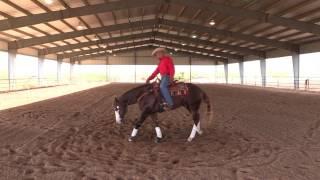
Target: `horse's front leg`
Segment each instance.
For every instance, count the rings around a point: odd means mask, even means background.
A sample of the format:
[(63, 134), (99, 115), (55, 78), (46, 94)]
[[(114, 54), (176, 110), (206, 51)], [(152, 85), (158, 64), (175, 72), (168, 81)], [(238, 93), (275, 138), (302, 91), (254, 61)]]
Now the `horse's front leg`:
[(138, 132), (138, 130), (141, 126), (147, 117), (150, 115), (148, 110), (146, 109), (144, 109), (141, 114), (139, 118), (136, 122), (130, 137), (129, 137), (128, 141), (131, 141), (129, 142), (133, 141), (133, 140), (136, 136)]
[(156, 136), (155, 142), (157, 143), (161, 142), (163, 136), (161, 130), (159, 126), (158, 117), (156, 113), (155, 113), (151, 115), (151, 117), (155, 126)]

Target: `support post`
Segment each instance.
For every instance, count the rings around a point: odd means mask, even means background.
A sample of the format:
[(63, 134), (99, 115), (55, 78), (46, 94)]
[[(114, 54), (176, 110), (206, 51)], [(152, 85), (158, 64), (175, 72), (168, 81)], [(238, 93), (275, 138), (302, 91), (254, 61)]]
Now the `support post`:
[(40, 54), (38, 56), (38, 86), (42, 86), (43, 82), (43, 68), (44, 60), (45, 56)]
[(57, 59), (57, 84), (60, 84), (61, 78), (61, 71), (62, 61), (64, 60), (60, 59)]
[(215, 60), (214, 65), (214, 83), (217, 83), (218, 76), (217, 67), (219, 64), (217, 60)]
[(261, 74), (261, 78), (262, 86), (265, 87), (266, 85), (266, 59), (264, 58), (260, 60), (260, 66)]
[(136, 83), (136, 72), (137, 58), (136, 51), (134, 51), (134, 83)]
[(15, 64), (17, 52), (17, 49), (8, 49), (8, 85), (9, 91), (14, 89), (15, 85)]
[(109, 61), (109, 57), (110, 56), (106, 55), (106, 81), (107, 83), (109, 79), (108, 78), (108, 69)]
[(192, 58), (193, 57), (189, 56), (189, 81), (191, 84), (192, 80)]
[(224, 67), (225, 79), (227, 85), (228, 83), (228, 61), (225, 61), (224, 63)]
[(69, 80), (70, 84), (71, 84), (73, 80), (74, 66), (74, 61), (70, 59), (69, 64), (70, 62), (70, 70), (69, 75), (70, 73)]
[(241, 82), (240, 82), (242, 86), (244, 83), (244, 63), (242, 59), (239, 63), (239, 67), (240, 79)]
[(300, 54), (295, 52), (294, 52), (292, 56), (293, 68), (294, 80), (293, 84), (294, 82), (294, 89), (297, 89), (295, 90), (299, 89), (299, 85), (300, 71), (299, 73), (300, 67)]

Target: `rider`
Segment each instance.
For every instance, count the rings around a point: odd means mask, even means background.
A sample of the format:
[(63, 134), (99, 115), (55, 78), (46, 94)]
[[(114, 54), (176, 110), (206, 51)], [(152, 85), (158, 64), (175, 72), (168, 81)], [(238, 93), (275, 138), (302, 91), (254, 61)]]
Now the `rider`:
[(161, 77), (160, 90), (166, 102), (166, 103), (162, 104), (167, 108), (172, 109), (174, 104), (171, 96), (169, 91), (169, 87), (168, 87), (174, 80), (174, 76), (175, 70), (172, 58), (170, 56), (166, 55), (166, 50), (163, 48), (157, 48), (152, 52), (152, 56), (154, 56), (159, 59), (159, 63), (157, 67), (154, 72), (150, 75), (146, 82), (147, 83), (148, 83), (153, 79), (160, 73)]

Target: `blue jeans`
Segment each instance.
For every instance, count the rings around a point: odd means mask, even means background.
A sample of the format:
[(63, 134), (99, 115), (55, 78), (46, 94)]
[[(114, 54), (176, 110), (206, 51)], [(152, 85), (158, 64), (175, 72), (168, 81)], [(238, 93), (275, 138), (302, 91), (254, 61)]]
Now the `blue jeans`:
[(174, 104), (171, 96), (169, 90), (169, 86), (168, 88), (170, 81), (170, 77), (167, 75), (165, 75), (161, 77), (160, 90), (167, 104), (172, 107)]

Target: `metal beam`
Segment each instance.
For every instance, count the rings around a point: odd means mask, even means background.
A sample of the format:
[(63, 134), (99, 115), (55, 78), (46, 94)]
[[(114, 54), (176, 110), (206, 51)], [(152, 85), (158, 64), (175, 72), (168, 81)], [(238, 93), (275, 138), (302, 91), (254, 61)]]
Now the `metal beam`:
[(299, 89), (299, 85), (300, 73), (300, 54), (298, 53), (294, 53), (292, 56), (293, 67), (294, 81), (294, 87), (295, 89)]
[(187, 43), (191, 43), (199, 45), (209, 46), (213, 48), (215, 47), (225, 49), (234, 51), (242, 53), (248, 55), (255, 55), (261, 57), (265, 57), (266, 55), (266, 53), (262, 51), (254, 50), (252, 49), (235, 46), (225, 44), (221, 43), (214, 42), (205, 40), (197, 39), (190, 38), (186, 36), (179, 36), (171, 34), (163, 33), (159, 32), (155, 34), (157, 35), (156, 36), (170, 40), (182, 41), (183, 42)]
[(57, 75), (56, 73), (57, 77), (56, 78), (57, 84), (60, 84), (61, 80), (61, 76), (62, 78), (61, 74), (62, 62), (63, 60), (59, 58), (57, 58)]
[(104, 39), (96, 41), (80, 43), (76, 44), (66, 45), (62, 46), (43, 49), (39, 50), (39, 54), (44, 55), (51, 54), (59, 52), (64, 51), (81, 48), (89, 46), (94, 45), (109, 43), (113, 43), (123, 41), (128, 41), (141, 38), (144, 38), (156, 36), (164, 39), (182, 41), (188, 43), (193, 43), (198, 45), (202, 45), (221, 48), (235, 51), (248, 55), (255, 55), (261, 57), (265, 57), (265, 52), (261, 51), (254, 50), (246, 48), (239, 47), (218, 43), (213, 42), (204, 40), (198, 40), (186, 37), (187, 36), (180, 36), (171, 34), (163, 33), (157, 32), (159, 33), (150, 32), (146, 32), (148, 33), (142, 33), (124, 36), (111, 38), (109, 39)]
[(4, 20), (0, 20), (0, 31), (4, 31), (6, 30), (18, 28), (26, 26), (29, 26), (42, 23), (69, 18), (82, 16), (94, 14), (114, 11), (131, 8), (137, 8), (145, 6), (156, 5), (160, 4), (163, 1), (155, 0), (136, 0), (133, 2), (123, 1), (119, 1), (104, 3), (93, 5), (67, 9), (59, 11), (55, 11), (44, 13), (39, 14), (35, 14), (31, 16), (26, 16), (6, 19)]
[(38, 86), (41, 86), (42, 85), (43, 77), (43, 71), (44, 57), (45, 59), (44, 55), (38, 55)]
[[(193, 53), (181, 51), (179, 51), (178, 54), (181, 55), (196, 57), (201, 58), (212, 59), (216, 61), (226, 62), (226, 59), (214, 57), (212, 56), (205, 55)], [(71, 62), (84, 60), (92, 58), (99, 57), (107, 55), (107, 53), (103, 52), (104, 53), (99, 53), (87, 55), (81, 56), (71, 57), (70, 60)], [(117, 50), (112, 50), (114, 54), (115, 53), (124, 52), (137, 50), (144, 49), (150, 49), (150, 47), (155, 47), (153, 48), (159, 47), (160, 44), (156, 44), (158, 45), (153, 45), (138, 47), (131, 48), (127, 49)], [(172, 48), (167, 48), (173, 50), (175, 50)], [(126, 46), (129, 47), (131, 46)]]
[(243, 56), (236, 55), (227, 53), (219, 52), (205, 49), (201, 48), (194, 47), (188, 46), (184, 46), (180, 44), (174, 43), (166, 42), (155, 40), (155, 43), (165, 46), (170, 46), (175, 48), (188, 50), (191, 51), (199, 52), (203, 53), (212, 54), (216, 56), (220, 56), (225, 58), (229, 58), (237, 60), (243, 60)]
[(133, 26), (134, 27), (142, 26), (142, 25), (146, 27), (151, 26), (152, 26), (157, 22), (154, 20), (144, 20), (143, 24), (139, 21), (114, 25), (107, 26), (89, 29), (79, 31), (75, 31), (69, 32), (62, 34), (57, 34), (48, 36), (36, 37), (37, 38), (24, 39), (16, 41), (12, 41), (8, 43), (9, 48), (14, 49), (24, 48), (26, 47), (49, 43), (62, 40), (67, 39), (93, 34), (103, 33), (121, 30), (122, 29), (128, 29)]
[(227, 85), (228, 83), (228, 61), (226, 62), (224, 62), (224, 67), (225, 79)]
[[(71, 61), (78, 61), (80, 62), (84, 60), (100, 57), (104, 56), (108, 56), (108, 53), (106, 52), (102, 52), (104, 53), (100, 53), (87, 55), (75, 57), (70, 58)], [(134, 48), (126, 49), (118, 50), (114, 50), (115, 53), (126, 52), (130, 51), (134, 51), (134, 49), (146, 49), (149, 47), (136, 47)]]
[(129, 35), (125, 36), (115, 37), (107, 39), (98, 40), (96, 41), (86, 42), (68, 45), (61, 46), (43, 49), (39, 50), (39, 54), (45, 55), (52, 54), (64, 51), (75, 49), (77, 49), (94, 45), (110, 43), (114, 43), (124, 41), (130, 41), (130, 40), (142, 38), (149, 37), (153, 36), (155, 34), (152, 32), (146, 32), (148, 33), (144, 33)]
[(240, 61), (239, 64), (239, 68), (240, 78), (240, 82), (242, 86), (244, 83), (244, 61)]
[(249, 10), (247, 9), (243, 9), (226, 5), (219, 3), (205, 1), (193, 0), (171, 0), (170, 2), (179, 4), (183, 5), (187, 5), (192, 7), (201, 9), (213, 12), (216, 12), (230, 16), (241, 17), (245, 18), (258, 20), (258, 21), (266, 23), (270, 23), (276, 25), (287, 27), (298, 30), (302, 32), (304, 32), (311, 33), (316, 35), (320, 35), (320, 26), (315, 24), (300, 21), (290, 18), (286, 18), (266, 13), (258, 11)]
[(63, 54), (57, 56), (58, 59), (64, 59), (69, 58), (86, 54), (89, 54), (98, 52), (103, 51), (107, 51), (117, 49), (126, 48), (132, 46), (139, 46), (152, 43), (154, 41), (152, 40), (143, 40), (145, 41), (140, 41), (131, 43), (127, 43), (118, 45), (111, 46), (104, 48), (98, 48), (86, 50), (75, 52)]
[[(212, 54), (214, 54), (218, 56), (229, 56), (234, 59), (238, 59), (239, 60), (244, 58), (241, 56), (223, 53), (219, 52), (215, 52), (210, 50), (192, 47), (183, 46), (178, 44), (162, 42), (163, 41), (144, 40), (146, 41), (140, 41), (133, 43), (128, 43), (120, 45), (110, 46), (106, 48), (99, 48), (82, 51), (75, 52), (71, 53), (61, 54), (57, 55), (59, 59), (71, 58), (77, 56), (81, 56), (81, 55), (94, 53), (102, 51), (106, 51), (116, 49), (125, 48), (131, 46), (137, 46), (146, 44), (151, 43), (156, 43), (160, 45), (166, 46), (170, 46), (174, 47), (170, 49), (180, 48), (178, 49), (183, 49), (186, 51), (195, 51), (203, 53)], [(150, 37), (150, 33), (144, 33), (140, 36), (145, 38)], [(226, 59), (211, 56), (207, 56), (205, 57), (209, 57), (217, 59), (221, 61), (223, 61)], [(125, 37), (127, 37), (128, 36), (119, 37), (119, 38), (123, 38), (125, 41)], [(138, 37), (141, 35), (137, 35), (133, 37)], [(192, 54), (197, 54), (198, 56), (197, 52)]]
[(15, 88), (15, 67), (17, 51), (16, 49), (8, 49), (8, 79), (9, 91)]
[[(186, 50), (180, 50), (177, 54), (189, 57), (196, 58), (212, 59), (216, 61), (223, 62), (227, 61), (228, 60), (224, 58), (220, 58), (212, 56), (200, 54), (194, 53), (192, 53)], [(175, 48), (171, 47), (166, 47), (166, 49), (170, 49), (170, 50), (174, 51)], [(161, 44), (158, 45), (153, 47), (158, 48), (156, 47), (161, 46)]]
[(266, 80), (267, 82), (266, 75), (266, 60), (267, 59), (263, 58), (260, 60), (260, 64), (261, 78), (261, 82), (263, 87), (266, 87)]
[(232, 38), (244, 40), (250, 42), (254, 42), (258, 44), (261, 44), (269, 46), (287, 50), (295, 52), (299, 52), (299, 46), (294, 44), (283, 42), (278, 41), (260, 37), (257, 37), (241, 33), (234, 32), (225, 30), (220, 30), (215, 28), (203, 26), (201, 25), (187, 23), (162, 19), (164, 20), (158, 20), (164, 25), (171, 26), (175, 26), (181, 28), (192, 30), (196, 31), (200, 33), (206, 33), (213, 36), (219, 36), (223, 38), (223, 37)]

